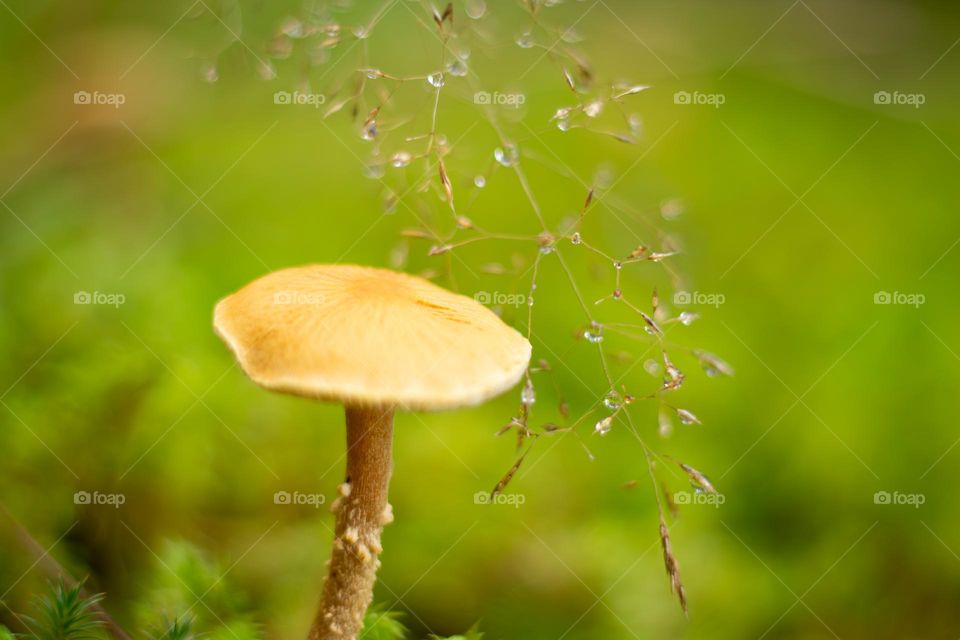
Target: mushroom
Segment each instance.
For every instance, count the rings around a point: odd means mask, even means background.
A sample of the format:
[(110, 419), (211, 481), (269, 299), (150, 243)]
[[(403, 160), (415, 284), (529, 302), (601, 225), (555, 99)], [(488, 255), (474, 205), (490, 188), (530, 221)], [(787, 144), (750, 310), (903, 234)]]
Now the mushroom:
[(393, 518), (388, 499), (394, 410), (444, 410), (478, 404), (512, 387), (525, 373), (531, 354), (531, 343), (480, 303), (409, 274), (353, 265), (312, 265), (276, 271), (260, 278), (219, 302), (214, 311), (214, 329), (234, 354), (244, 372), (258, 385), (270, 390), (344, 404), (347, 430), (346, 476), (330, 509), (336, 513), (335, 540), (319, 609), (309, 634), (310, 640), (356, 639), (372, 597), (381, 548), (380, 533)]

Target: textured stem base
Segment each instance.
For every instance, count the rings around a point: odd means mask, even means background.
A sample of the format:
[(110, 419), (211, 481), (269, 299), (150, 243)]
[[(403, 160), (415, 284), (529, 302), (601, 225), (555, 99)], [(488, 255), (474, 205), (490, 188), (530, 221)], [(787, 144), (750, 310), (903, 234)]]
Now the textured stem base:
[(309, 640), (354, 640), (361, 630), (365, 613), (371, 602), (381, 551), (380, 536), (383, 526), (393, 520), (388, 500), (388, 488), (391, 471), (391, 455), (393, 412), (392, 408), (364, 408), (347, 406), (346, 411), (347, 443), (347, 461), (346, 480), (339, 488), (340, 495), (330, 507), (336, 514), (335, 540), (319, 610), (309, 633)]

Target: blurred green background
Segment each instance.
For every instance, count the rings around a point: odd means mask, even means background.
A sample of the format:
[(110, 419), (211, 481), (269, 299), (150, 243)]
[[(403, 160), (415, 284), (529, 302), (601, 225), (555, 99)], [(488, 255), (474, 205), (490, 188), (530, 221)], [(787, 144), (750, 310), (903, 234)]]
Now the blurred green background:
[[(626, 264), (621, 273), (624, 298), (646, 311), (655, 285), (666, 308), (702, 314), (692, 326), (671, 325), (668, 342), (719, 354), (737, 375), (710, 379), (680, 345), (669, 353), (688, 381), (669, 401), (698, 415), (703, 425), (676, 425), (669, 439), (658, 436), (656, 403), (637, 400), (629, 414), (649, 446), (705, 472), (724, 497), (723, 505), (690, 504), (668, 519), (691, 609), (686, 620), (670, 590), (659, 547), (655, 496), (637, 439), (620, 419), (606, 437), (592, 434), (598, 400), (608, 391), (595, 344), (576, 337), (588, 319), (559, 260), (561, 256), (593, 316), (607, 323), (639, 322), (610, 296), (616, 274), (609, 260), (565, 240), (541, 259), (533, 315), (534, 357), (548, 360), (553, 374), (539, 373), (530, 426), (562, 421), (557, 404), (566, 400), (572, 420), (594, 409), (575, 431), (540, 437), (508, 489), (523, 505), (476, 505), (474, 494), (489, 490), (517, 458), (515, 437), (494, 435), (517, 411), (520, 389), (470, 411), (398, 415), (392, 497), (397, 520), (386, 529), (377, 603), (400, 612), (415, 637), (463, 632), (477, 620), (490, 638), (946, 638), (960, 635), (960, 522), (956, 513), (957, 444), (959, 202), (960, 15), (944, 2), (569, 2), (539, 9), (535, 21), (520, 2), (480, 2), (455, 3), (453, 49), (470, 53), (467, 77), (447, 72), (436, 112), (457, 211), (485, 230), (527, 238), (479, 241), (438, 256), (426, 256), (433, 241), (402, 237), (403, 229), (456, 230), (432, 160), (376, 169), (399, 150), (422, 151), (432, 116), (436, 90), (421, 77), (441, 69), (442, 47), (426, 3), (138, 3), (5, 1), (0, 9), (0, 203), (0, 452), (0, 500), (22, 529), (5, 516), (0, 531), (0, 622), (19, 632), (49, 563), (23, 546), (24, 529), (75, 577), (85, 577), (120, 624), (135, 627), (177, 601), (178, 575), (210, 574), (186, 603), (196, 615), (239, 616), (270, 638), (300, 637), (307, 628), (322, 581), (334, 521), (325, 508), (274, 504), (275, 491), (332, 495), (343, 469), (342, 409), (260, 391), (245, 378), (210, 328), (216, 300), (269, 270), (312, 262), (348, 262), (432, 272), (437, 282), (464, 293), (527, 294), (540, 227), (512, 169), (496, 163), (493, 117), (511, 141), (549, 227), (559, 233), (597, 187), (582, 227), (583, 240), (611, 256), (624, 257), (639, 244), (681, 250), (663, 263)], [(608, 326), (602, 344), (614, 378), (639, 397), (658, 388), (657, 343), (638, 329)], [(364, 116), (396, 83), (383, 78), (367, 81), (358, 115), (323, 112), (356, 89), (363, 67), (420, 79), (403, 82), (382, 113), (377, 142), (360, 136)], [(594, 128), (561, 131), (551, 119), (558, 108), (589, 101), (616, 80), (651, 85), (586, 121)], [(594, 86), (578, 97), (563, 82), (574, 51), (590, 59)], [(298, 39), (291, 16), (344, 25), (341, 32)], [(476, 88), (524, 95), (522, 107), (474, 105)], [(274, 104), (274, 91), (324, 93), (323, 107)], [(76, 91), (124, 95), (122, 106), (75, 104)], [(689, 491), (682, 473), (664, 457), (657, 472), (672, 491)], [(123, 494), (122, 506), (75, 504), (75, 492)], [(123, 304), (75, 304), (78, 291), (123, 296)], [(628, 145), (602, 132), (620, 130), (630, 113), (639, 140)], [(527, 307), (498, 308), (506, 321), (525, 331)], [(676, 292), (690, 292), (694, 305), (673, 304)], [(402, 199), (385, 209), (385, 185)], [(374, 21), (360, 40), (349, 28)], [(875, 304), (877, 292), (890, 292), (893, 304)]]

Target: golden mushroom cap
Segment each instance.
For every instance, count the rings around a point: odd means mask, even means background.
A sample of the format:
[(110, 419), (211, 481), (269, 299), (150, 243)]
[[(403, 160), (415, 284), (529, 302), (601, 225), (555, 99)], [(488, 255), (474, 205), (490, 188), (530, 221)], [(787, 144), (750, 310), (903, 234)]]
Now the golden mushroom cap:
[(478, 404), (510, 388), (523, 376), (531, 355), (531, 345), (523, 336), (474, 299), (448, 291), (419, 277), (384, 269), (338, 264), (288, 268), (265, 275), (220, 301), (214, 311), (214, 329), (235, 355), (244, 372), (257, 384), (267, 389), (349, 404), (394, 406), (416, 410), (438, 410)]

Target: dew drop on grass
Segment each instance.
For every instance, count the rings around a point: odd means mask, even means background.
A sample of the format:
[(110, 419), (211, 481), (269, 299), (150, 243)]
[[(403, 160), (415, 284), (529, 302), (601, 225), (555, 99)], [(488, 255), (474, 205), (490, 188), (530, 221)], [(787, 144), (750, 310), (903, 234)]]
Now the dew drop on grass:
[(649, 375), (654, 376), (660, 376), (661, 367), (660, 363), (653, 359), (647, 359), (643, 365), (645, 370)]
[(219, 74), (218, 69), (215, 64), (210, 64), (205, 66), (202, 72), (203, 78), (206, 82), (212, 83), (219, 80)]
[(603, 399), (603, 403), (606, 408), (612, 411), (619, 409), (622, 406), (623, 400), (619, 393), (614, 390), (610, 390)]
[(585, 330), (583, 335), (585, 339), (592, 343), (599, 343), (603, 341), (603, 328), (601, 324), (595, 321), (591, 321), (587, 329)]
[(521, 403), (526, 406), (533, 405), (536, 401), (536, 393), (532, 383), (528, 380), (521, 392)]
[(595, 118), (602, 112), (604, 104), (602, 100), (596, 99), (587, 104), (584, 108), (584, 112), (587, 116), (591, 118)]
[(409, 153), (404, 151), (400, 151), (395, 154), (392, 158), (391, 163), (393, 167), (398, 168), (406, 167), (410, 162), (412, 157)]
[(670, 436), (673, 430), (673, 424), (669, 414), (665, 407), (661, 407), (658, 416), (658, 431), (660, 436), (665, 438)]
[(293, 17), (289, 17), (285, 19), (280, 28), (281, 33), (292, 38), (301, 38), (304, 34), (303, 24), (297, 19)]
[(571, 237), (571, 243), (575, 245), (580, 245), (582, 241), (580, 232), (575, 232)]
[(477, 20), (483, 17), (486, 12), (487, 6), (485, 0), (467, 0), (465, 11), (467, 16), (472, 19)]
[(364, 25), (360, 25), (353, 28), (352, 32), (355, 37), (359, 39), (365, 39), (369, 37), (369, 30)]
[(661, 214), (664, 219), (669, 220), (673, 220), (679, 217), (683, 212), (682, 204), (677, 200), (673, 199), (663, 202), (661, 205)]
[(264, 80), (272, 80), (277, 77), (277, 73), (276, 69), (270, 61), (260, 61), (256, 67), (258, 75)]
[(564, 132), (570, 130), (571, 125), (568, 119), (564, 118), (561, 118), (556, 120), (556, 125), (559, 130)]
[(613, 267), (618, 271), (622, 269), (622, 262), (618, 261), (614, 261), (613, 263)]
[(440, 88), (444, 86), (445, 82), (444, 75), (442, 72), (436, 72), (427, 76), (427, 82), (432, 86), (436, 88)]
[(677, 409), (676, 412), (679, 419), (681, 423), (685, 425), (696, 424), (701, 424), (700, 420), (692, 413), (684, 409)]
[(613, 416), (607, 416), (599, 420), (595, 425), (595, 432), (602, 436), (608, 434), (612, 428)]
[(699, 318), (699, 314), (694, 312), (690, 312), (684, 311), (679, 315), (679, 320), (684, 326), (689, 326), (695, 321)]
[(384, 166), (383, 164), (370, 164), (365, 167), (364, 171), (364, 175), (369, 178), (374, 179), (379, 179), (383, 177), (385, 173)]
[(505, 167), (513, 166), (517, 161), (519, 156), (517, 149), (513, 144), (508, 143), (503, 148), (497, 147), (494, 152), (494, 158), (499, 164)]
[(571, 43), (576, 43), (582, 41), (582, 37), (579, 32), (576, 31), (574, 27), (570, 27), (561, 32), (561, 37), (564, 42)]
[(532, 48), (534, 45), (534, 40), (532, 35), (529, 31), (521, 34), (516, 40), (516, 44), (520, 47), (526, 49)]
[(458, 57), (446, 64), (446, 69), (452, 76), (462, 77), (468, 74), (468, 67), (465, 61)]
[(486, 184), (486, 178), (482, 175), (477, 175), (474, 179), (474, 183), (477, 188), (484, 188)]

